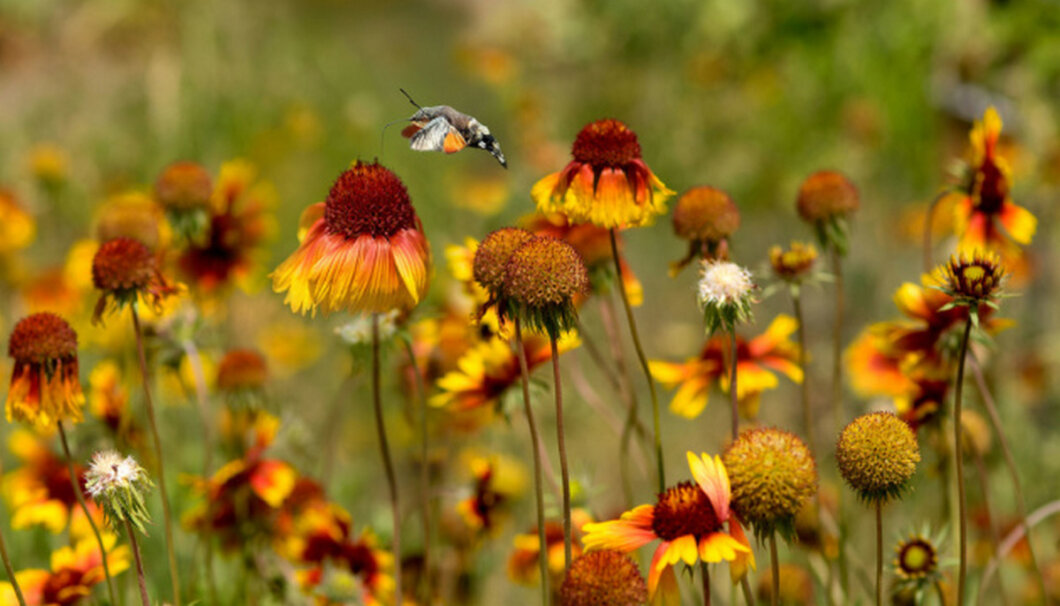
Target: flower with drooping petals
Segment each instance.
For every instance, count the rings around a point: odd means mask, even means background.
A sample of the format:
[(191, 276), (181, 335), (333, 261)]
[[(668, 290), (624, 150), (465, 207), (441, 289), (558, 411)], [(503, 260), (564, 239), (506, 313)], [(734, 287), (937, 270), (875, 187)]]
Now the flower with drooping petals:
[(641, 606), (647, 602), (648, 591), (643, 578), (636, 563), (625, 553), (613, 550), (601, 550), (590, 552), (575, 558), (560, 588), (560, 606), (594, 606), (602, 604), (613, 606)]
[[(779, 383), (773, 371), (780, 372), (796, 383), (801, 383), (803, 375), (797, 363), (799, 347), (789, 339), (797, 328), (797, 322), (790, 316), (779, 314), (764, 333), (748, 340), (737, 335), (737, 396), (743, 410), (748, 411), (757, 408), (757, 400), (763, 391), (777, 388)], [(687, 359), (683, 364), (652, 360), (650, 366), (653, 377), (668, 389), (678, 388), (670, 404), (671, 412), (689, 419), (698, 417), (708, 403), (711, 387), (715, 384), (724, 391), (728, 390), (731, 373), (727, 366), (727, 358), (730, 346), (726, 337), (717, 334), (705, 342), (698, 356)]]
[(335, 311), (382, 313), (395, 308), (409, 309), (418, 304), (427, 292), (430, 257), (427, 241), (404, 184), (394, 173), (377, 163), (369, 164), (357, 160), (351, 167), (342, 173), (333, 185), (325, 202), (311, 206), (303, 214), (301, 225), (307, 230), (298, 249), (271, 274), (274, 292), (286, 292), (285, 302), (296, 313), (316, 312), (319, 308), (325, 315)]
[(653, 600), (658, 590), (665, 596), (675, 594), (677, 589), (672, 567), (682, 561), (690, 567), (698, 562), (715, 563), (723, 561), (733, 562), (734, 579), (739, 579), (748, 564), (754, 566), (754, 559), (739, 522), (729, 509), (731, 496), (729, 477), (720, 457), (697, 456), (688, 451), (687, 457), (695, 482), (682, 482), (658, 494), (656, 505), (641, 505), (621, 515), (621, 519), (585, 525), (582, 529), (585, 534), (583, 542), (588, 552), (606, 548), (628, 553), (655, 540), (662, 540), (652, 559), (648, 576), (648, 591)]
[(93, 284), (101, 293), (94, 310), (93, 322), (100, 323), (104, 315), (118, 311), (141, 300), (151, 305), (157, 310), (164, 299), (178, 292), (178, 288), (166, 280), (159, 268), (159, 259), (146, 245), (135, 239), (123, 237), (105, 241), (96, 252), (92, 264)]
[(703, 261), (702, 274), (698, 284), (697, 299), (704, 314), (708, 334), (712, 334), (720, 328), (732, 333), (736, 324), (749, 321), (752, 316), (750, 306), (753, 301), (754, 284), (750, 272), (741, 266), (725, 261)]
[(654, 174), (643, 161), (637, 135), (619, 120), (605, 119), (588, 124), (578, 133), (572, 149), (573, 160), (561, 171), (544, 177), (533, 186), (531, 196), (540, 211), (546, 213), (561, 212), (574, 222), (589, 222), (607, 229), (648, 225), (656, 216), (665, 212), (665, 201), (674, 194)]
[(67, 322), (55, 314), (44, 312), (24, 317), (15, 327), (10, 337), (8, 353), (14, 361), (10, 386), (6, 401), (6, 413), (8, 421), (26, 421), (41, 427), (52, 427), (57, 421), (68, 419), (78, 423), (82, 418), (81, 408), (85, 400), (78, 373), (77, 335)]
[(740, 216), (738, 208), (726, 192), (710, 186), (699, 186), (691, 189), (680, 196), (673, 210), (672, 218), (675, 235), (689, 242), (689, 247), (686, 256), (670, 265), (670, 275), (675, 276), (697, 256), (705, 260), (729, 260), (729, 248), (728, 239), (740, 226)]

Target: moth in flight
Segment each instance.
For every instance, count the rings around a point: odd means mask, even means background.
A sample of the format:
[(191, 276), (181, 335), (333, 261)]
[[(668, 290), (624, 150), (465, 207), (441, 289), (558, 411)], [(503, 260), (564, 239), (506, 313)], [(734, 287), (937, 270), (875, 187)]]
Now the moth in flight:
[(506, 169), (507, 163), (499, 144), (491, 134), (489, 129), (475, 118), (446, 105), (423, 107), (416, 103), (404, 89), (399, 89), (418, 110), (409, 119), (410, 124), (402, 130), (402, 135), (410, 140), (410, 148), (417, 151), (443, 151), (448, 154), (455, 153), (469, 146), (487, 151)]

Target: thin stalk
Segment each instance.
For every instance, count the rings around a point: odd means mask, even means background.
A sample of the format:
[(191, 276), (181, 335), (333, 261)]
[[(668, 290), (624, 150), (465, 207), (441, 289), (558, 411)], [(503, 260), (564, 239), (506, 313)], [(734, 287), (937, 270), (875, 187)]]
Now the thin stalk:
[(60, 419), (57, 423), (58, 431), (67, 464), (68, 473), (77, 501), (85, 516), (95, 537), (100, 550), (102, 563), (107, 583), (108, 593), (112, 604), (117, 604), (116, 594), (107, 558), (107, 551), (100, 532), (88, 508), (76, 471), (63, 424)]
[[(1000, 530), (992, 513), (989, 496), (988, 473), (983, 458), (978, 449), (973, 448), (973, 461), (975, 465), (982, 501), (982, 506), (985, 513), (987, 525), (990, 530), (994, 553), (998, 552), (1001, 541)], [(998, 578), (998, 590), (1000, 603), (1007, 606), (1008, 602), (1001, 574)]]
[(740, 586), (747, 606), (755, 606), (756, 604), (750, 584), (749, 579), (749, 573), (745, 573), (740, 582)]
[(625, 358), (612, 303), (610, 297), (601, 297), (601, 319), (607, 336), (611, 346), (611, 353), (618, 371), (620, 394), (627, 406), (627, 414), (622, 430), (619, 443), (619, 466), (624, 496), (627, 506), (633, 506), (633, 494), (632, 481), (629, 466), (629, 455), (631, 442), (635, 425), (639, 425), (638, 408), (638, 402), (635, 391), (632, 387), (628, 368), (625, 363)]
[(966, 505), (963, 466), (962, 411), (962, 393), (965, 363), (972, 324), (970, 317), (966, 322), (965, 330), (962, 337), (955, 388), (954, 421), (954, 437), (955, 459), (958, 493), (959, 541), (959, 563), (956, 604), (963, 605), (967, 566), (967, 523), (965, 511)]
[(701, 566), (703, 595), (703, 602), (704, 606), (711, 606), (711, 594), (710, 577), (708, 565), (705, 561), (700, 561)]
[(731, 424), (732, 440), (734, 441), (738, 438), (739, 430), (738, 396), (737, 375), (737, 360), (738, 352), (735, 328), (730, 329), (730, 340), (731, 344), (730, 351), (730, 383), (729, 387), (731, 408)]
[(402, 339), (414, 375), (415, 387), (418, 396), (420, 411), (421, 449), (420, 489), (423, 531), (423, 553), (424, 587), (426, 603), (430, 602), (431, 589), (430, 584), (430, 554), (431, 532), (430, 507), (430, 487), (428, 454), (429, 450), (428, 408), (424, 379), (414, 353), (411, 342), (407, 339)]
[(800, 393), (807, 443), (812, 454), (816, 457), (813, 416), (810, 402), (807, 367), (807, 352), (803, 316), (800, 293), (793, 293), (792, 297), (795, 317), (798, 325), (797, 332), (798, 348), (799, 346), (798, 365), (803, 378), (800, 387)]
[(389, 449), (381, 402), (380, 386), (381, 382), (380, 364), (379, 313), (372, 313), (372, 394), (374, 413), (379, 443), (389, 490), (391, 504), (393, 525), (392, 538), (392, 552), (394, 560), (394, 589), (395, 603), (399, 604), (403, 602), (401, 561), (400, 518), (400, 507), (397, 481)]
[(557, 439), (562, 482), (563, 507), (564, 545), (564, 572), (568, 569), (572, 560), (571, 527), (571, 505), (569, 471), (565, 443), (562, 393), (558, 346), (555, 336), (550, 335), (551, 352), (554, 382), (554, 391), (556, 411), (556, 419)]
[(999, 441), (1006, 467), (1012, 482), (1016, 501), (1017, 509), (1022, 525), (1026, 529), (1028, 550), (1042, 595), (1047, 595), (1044, 577), (1037, 558), (1029, 528), (1025, 499), (1016, 463), (1007, 437), (1003, 430), (1003, 426), (994, 400), (987, 384), (978, 360), (973, 352), (970, 357), (969, 363), (982, 400)]
[(1041, 522), (1060, 512), (1060, 500), (1053, 500), (1040, 507), (1028, 515), (1024, 525), (1020, 525), (1011, 530), (1005, 537), (998, 548), (998, 552), (993, 555), (984, 570), (979, 587), (979, 592), (976, 604), (982, 603), (982, 593), (988, 585), (992, 577), (997, 571), (1001, 561), (1016, 545), (1023, 538), (1029, 536), (1029, 530)]
[(923, 241), (923, 272), (930, 273), (934, 266), (932, 262), (932, 228), (934, 215), (938, 205), (945, 196), (949, 193), (948, 189), (942, 191), (934, 197), (926, 213), (925, 217)]
[(148, 371), (141, 327), (138, 313), (134, 303), (130, 308), (136, 341), (138, 357), (142, 380), (146, 407), (149, 424), (154, 444), (154, 448), (158, 466), (158, 482), (163, 509), (165, 539), (175, 606), (181, 606), (179, 573), (173, 540), (172, 519), (166, 485), (163, 452), (150, 389), (150, 376)]
[(619, 379), (616, 375), (613, 368), (607, 363), (600, 349), (582, 323), (578, 324), (578, 335), (585, 350), (607, 381), (616, 392), (621, 393), (622, 390)]
[(936, 580), (934, 583), (934, 588), (939, 601), (939, 606), (946, 606), (947, 602), (946, 601), (945, 591), (942, 585), (941, 580)]
[(771, 606), (779, 606), (779, 593), (780, 589), (779, 570), (777, 548), (775, 532), (772, 532), (769, 539), (770, 547), (772, 585), (771, 600)]
[(529, 371), (522, 337), (521, 324), (518, 318), (514, 321), (517, 356), (518, 355), (521, 374), (521, 383), (525, 412), (530, 433), (535, 477), (535, 495), (539, 549), (538, 555), (541, 579), (542, 599), (543, 606), (549, 606), (549, 584), (547, 552), (547, 544), (545, 532), (544, 501), (543, 496), (541, 456), (537, 428), (533, 413), (529, 392)]
[(878, 498), (875, 503), (876, 543), (876, 606), (882, 606), (883, 566), (883, 548), (882, 525), (882, 502)]
[(656, 457), (658, 477), (658, 492), (664, 492), (666, 487), (664, 463), (661, 439), (661, 424), (660, 411), (655, 383), (652, 377), (647, 359), (640, 341), (635, 319), (624, 282), (621, 278), (621, 268), (616, 236), (616, 231), (613, 227), (609, 232), (613, 259), (616, 273), (616, 280), (625, 310), (632, 339), (638, 358), (648, 384), (652, 403), (653, 425), (654, 434), (653, 438)]
[[(838, 435), (843, 426), (842, 382), (841, 374), (842, 370), (841, 356), (844, 303), (844, 286), (841, 263), (841, 257), (838, 247), (833, 244), (830, 248), (835, 291), (835, 301), (832, 352), (833, 362), (831, 387), (832, 397), (832, 409), (834, 428), (834, 435)], [(844, 596), (849, 595), (849, 574), (846, 549), (847, 522), (843, 505), (843, 491), (839, 491), (838, 505), (838, 561), (840, 586)]]
[(2, 559), (5, 570), (13, 589), (18, 602), (19, 606), (28, 606), (23, 595), (19, 584), (15, 575), (13, 567), (10, 560), (5, 541), (2, 532), (0, 532), (0, 557)]
[(151, 601), (147, 590), (144, 569), (140, 549), (137, 541), (135, 537), (135, 532), (130, 522), (126, 519), (124, 522), (125, 528), (128, 536), (131, 549), (134, 555), (138, 584), (141, 598), (142, 606), (151, 606)]

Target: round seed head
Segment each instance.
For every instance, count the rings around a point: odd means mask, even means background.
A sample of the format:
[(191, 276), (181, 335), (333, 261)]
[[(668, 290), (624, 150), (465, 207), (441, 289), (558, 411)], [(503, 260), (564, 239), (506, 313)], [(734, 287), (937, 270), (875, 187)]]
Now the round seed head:
[(717, 242), (733, 234), (740, 226), (740, 213), (730, 196), (722, 190), (707, 186), (701, 186), (690, 189), (679, 198), (674, 208), (672, 217), (675, 234), (682, 239)]
[(851, 214), (859, 208), (859, 196), (857, 188), (841, 173), (834, 171), (819, 171), (809, 176), (800, 187), (797, 199), (797, 209), (800, 216), (809, 223), (816, 223)]
[(883, 502), (899, 496), (904, 491), (920, 460), (920, 454), (916, 436), (908, 424), (892, 413), (886, 412), (877, 412), (860, 416), (846, 426), (840, 435), (836, 449), (836, 457), (841, 475), (862, 499), (870, 503)]
[(368, 164), (358, 161), (341, 174), (333, 185), (325, 202), (324, 220), (329, 232), (336, 234), (341, 234), (351, 239), (364, 235), (387, 238), (404, 229), (417, 229), (418, 220), (403, 182), (392, 171), (377, 163)]
[(107, 241), (98, 249), (93, 259), (92, 269), (93, 283), (97, 289), (107, 292), (124, 292), (145, 289), (153, 282), (157, 273), (157, 259), (147, 246), (135, 239), (122, 237)]
[(9, 356), (15, 360), (16, 365), (28, 364), (44, 365), (57, 360), (66, 360), (77, 357), (77, 334), (67, 322), (56, 314), (44, 312), (25, 317), (16, 324), (9, 340)]
[(535, 237), (532, 233), (522, 228), (506, 227), (491, 232), (479, 245), (475, 252), (473, 260), (473, 275), (475, 280), (491, 293), (499, 293), (503, 288), (504, 277), (508, 262), (516, 250)]
[(590, 165), (595, 168), (612, 167), (621, 167), (641, 157), (641, 149), (636, 134), (620, 121), (613, 119), (604, 119), (587, 124), (577, 135), (571, 152), (576, 161)]
[(574, 560), (560, 589), (560, 606), (641, 606), (648, 601), (647, 587), (636, 564), (626, 554), (611, 550), (602, 550), (585, 553)]

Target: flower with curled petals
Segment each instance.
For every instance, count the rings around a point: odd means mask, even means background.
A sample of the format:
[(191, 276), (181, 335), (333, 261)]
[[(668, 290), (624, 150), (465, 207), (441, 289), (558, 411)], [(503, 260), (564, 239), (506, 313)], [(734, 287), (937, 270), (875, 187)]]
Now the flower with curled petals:
[(728, 475), (720, 457), (698, 456), (688, 451), (687, 458), (695, 483), (685, 481), (669, 488), (658, 495), (656, 504), (639, 506), (623, 514), (620, 519), (582, 526), (586, 551), (609, 549), (625, 552), (633, 551), (655, 540), (662, 540), (655, 551), (648, 574), (648, 590), (653, 599), (660, 590), (667, 598), (678, 590), (672, 567), (680, 561), (690, 566), (700, 563), (732, 562), (733, 580), (740, 578), (748, 565), (754, 567), (754, 558), (742, 528), (730, 509), (731, 493)]
[(404, 185), (394, 173), (377, 163), (369, 164), (357, 161), (337, 178), (325, 202), (310, 206), (303, 214), (301, 224), (305, 231), (298, 249), (271, 273), (274, 291), (286, 293), (285, 302), (296, 314), (314, 313), (319, 309), (325, 314), (337, 311), (377, 313), (398, 309), (411, 309), (423, 299), (427, 291), (430, 260), (428, 243)]
[(28, 316), (19, 321), (11, 334), (8, 351), (14, 361), (11, 381), (6, 401), (6, 413), (9, 421), (21, 420), (30, 422), (40, 427), (50, 427), (64, 418), (78, 423), (82, 418), (82, 406), (85, 400), (79, 377), (78, 349), (77, 335), (67, 322), (55, 314), (44, 312)]

